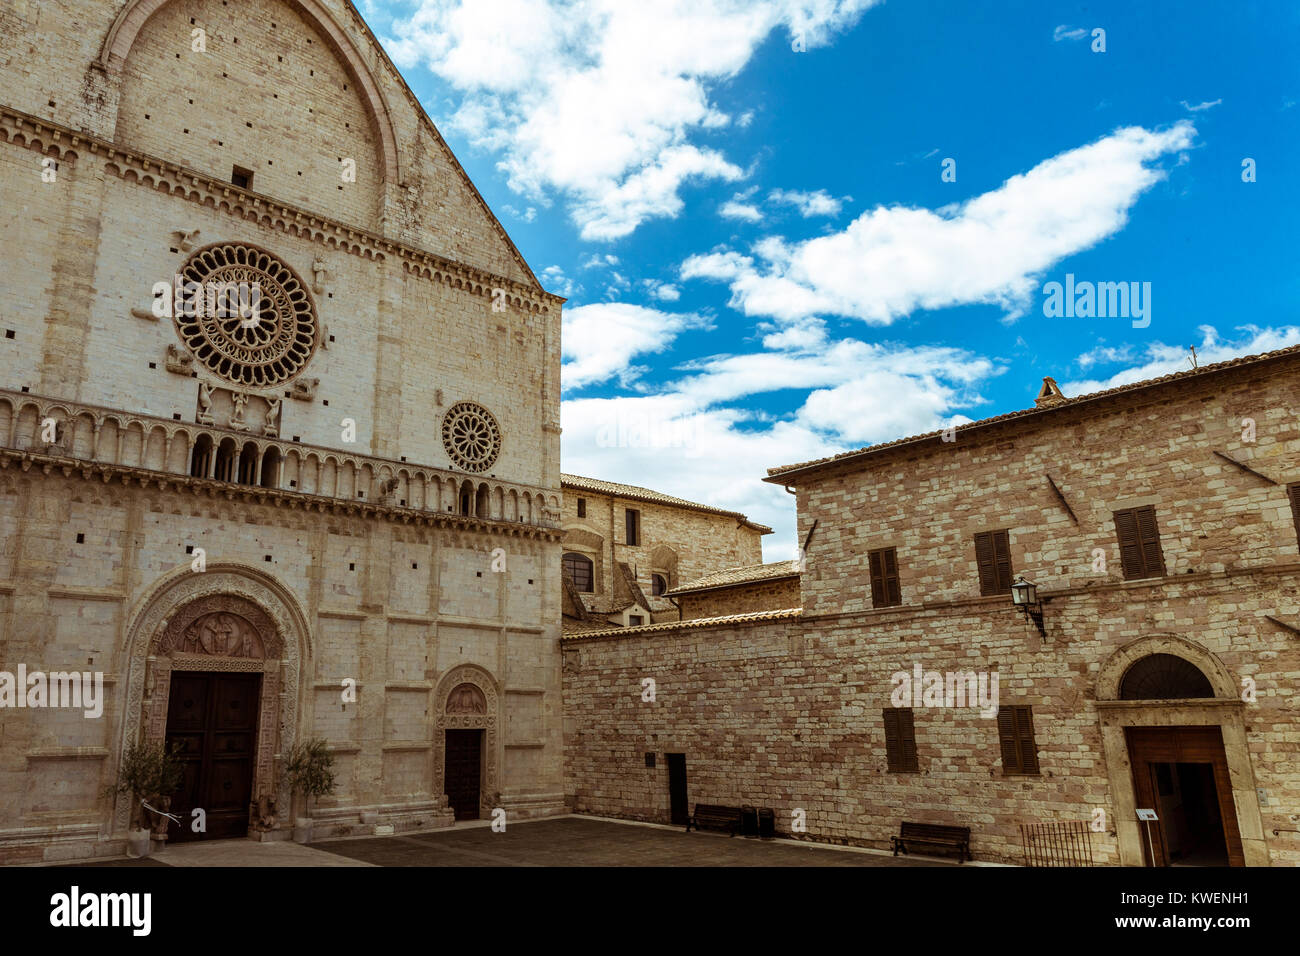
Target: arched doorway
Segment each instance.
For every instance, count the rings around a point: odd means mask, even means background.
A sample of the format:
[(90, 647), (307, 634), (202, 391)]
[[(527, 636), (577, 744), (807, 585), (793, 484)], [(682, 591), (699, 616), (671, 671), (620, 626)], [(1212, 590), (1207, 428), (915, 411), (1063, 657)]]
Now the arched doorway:
[(1097, 702), (1115, 811), (1121, 862), (1127, 865), (1267, 865), (1268, 855), (1262, 837), (1262, 825), (1245, 732), (1244, 708), (1231, 675), (1218, 658), (1201, 646), (1173, 636), (1143, 638), (1119, 649), (1103, 664), (1098, 677)]
[(434, 794), (444, 794), (456, 820), (487, 818), (499, 802), (498, 786), (500, 759), (500, 748), (498, 710), (500, 697), (496, 682), (487, 671), (474, 665), (461, 665), (449, 672), (439, 683), (435, 698), (437, 710), (434, 769)]
[[(134, 741), (171, 744), (178, 750), (186, 777), (173, 799), (173, 813), (180, 819), (169, 826), (169, 840), (239, 836), (289, 825), (292, 819), (288, 786), (275, 776), (274, 757), (292, 747), (297, 730), (301, 660), (311, 654), (305, 618), (290, 593), (261, 571), (231, 564), (216, 564), (199, 573), (186, 567), (160, 582), (142, 601), (128, 632), (127, 700), (118, 754)], [(114, 806), (113, 831), (125, 834), (132, 799), (120, 796)], [(200, 818), (206, 825), (200, 832), (194, 825)]]

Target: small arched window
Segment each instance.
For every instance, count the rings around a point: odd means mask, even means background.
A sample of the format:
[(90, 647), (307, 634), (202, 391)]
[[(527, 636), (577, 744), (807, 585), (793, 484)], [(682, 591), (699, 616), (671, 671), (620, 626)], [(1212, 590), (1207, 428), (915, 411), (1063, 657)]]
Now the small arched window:
[(663, 596), (669, 588), (667, 577), (663, 574), (655, 573), (652, 576), (652, 596)]
[(564, 553), (563, 558), (563, 570), (573, 583), (578, 591), (588, 593), (593, 592), (593, 563), (589, 557), (575, 553)]

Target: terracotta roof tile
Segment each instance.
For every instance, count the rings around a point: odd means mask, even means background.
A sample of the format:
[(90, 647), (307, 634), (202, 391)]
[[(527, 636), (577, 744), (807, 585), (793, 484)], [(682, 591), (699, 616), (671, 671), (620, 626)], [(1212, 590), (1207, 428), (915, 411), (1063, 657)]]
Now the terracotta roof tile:
[[(1011, 412), (955, 427), (958, 433), (998, 423), (1035, 416), (1045, 416), (1088, 402), (1107, 397), (1139, 391), (1173, 382), (1196, 378), (1234, 368), (1291, 356), (1300, 356), (1300, 345), (1255, 355), (1245, 356), (1134, 383), (1054, 402), (1053, 404)], [(941, 437), (943, 430), (939, 430), (870, 446), (807, 462), (770, 468), (764, 481), (779, 484), (788, 483), (788, 475), (855, 458), (864, 457), (884, 450)]]
[(561, 474), (561, 485), (563, 489), (609, 495), (627, 499), (681, 508), (731, 517), (762, 534), (773, 533), (771, 528), (750, 520), (744, 514), (690, 501), (661, 493), (647, 488), (605, 481), (568, 474)]
[(800, 574), (797, 561), (789, 560), (762, 564), (717, 570), (685, 584), (680, 585), (670, 590), (667, 594), (674, 595), (797, 576)]
[(726, 626), (736, 624), (762, 623), (797, 618), (802, 614), (802, 608), (789, 608), (683, 621), (627, 627), (610, 626), (602, 630), (567, 631), (562, 634), (562, 640), (620, 637), (662, 633), (716, 626)]

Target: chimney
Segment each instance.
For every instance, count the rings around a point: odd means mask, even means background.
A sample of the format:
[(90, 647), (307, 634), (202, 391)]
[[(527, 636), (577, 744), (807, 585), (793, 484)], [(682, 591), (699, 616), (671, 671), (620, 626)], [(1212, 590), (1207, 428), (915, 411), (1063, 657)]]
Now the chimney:
[(1038, 396), (1035, 401), (1036, 407), (1043, 408), (1059, 404), (1067, 400), (1053, 378), (1044, 376), (1042, 387)]

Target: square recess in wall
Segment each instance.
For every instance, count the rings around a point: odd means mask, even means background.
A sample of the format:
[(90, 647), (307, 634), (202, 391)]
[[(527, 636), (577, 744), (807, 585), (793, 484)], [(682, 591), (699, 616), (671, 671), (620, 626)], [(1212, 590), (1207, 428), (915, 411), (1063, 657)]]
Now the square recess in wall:
[(654, 768), (656, 765), (656, 753), (645, 753), (644, 757), (645, 761), (645, 766), (648, 768)]

